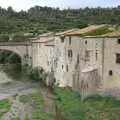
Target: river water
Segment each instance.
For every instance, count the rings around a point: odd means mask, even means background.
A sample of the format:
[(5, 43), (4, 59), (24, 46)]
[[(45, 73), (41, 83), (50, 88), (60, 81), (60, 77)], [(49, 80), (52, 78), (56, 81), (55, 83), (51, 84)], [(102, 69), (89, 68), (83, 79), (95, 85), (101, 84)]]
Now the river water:
[(26, 94), (28, 91), (28, 93), (35, 92), (35, 93), (39, 91), (42, 96), (43, 96), (44, 101), (43, 108), (42, 106), (41, 111), (45, 111), (44, 112), (52, 114), (52, 115), (55, 114), (55, 108), (54, 101), (51, 99), (52, 98), (47, 96), (52, 96), (51, 93), (50, 93), (44, 89), (41, 89), (39, 85), (40, 84), (35, 83), (27, 82), (20, 81), (16, 79), (16, 80), (8, 76), (8, 74), (1, 70), (0, 71), (0, 100), (8, 98), (11, 102), (12, 104), (10, 110), (1, 117), (3, 118), (0, 118), (0, 120), (11, 120), (10, 118), (19, 116), (20, 120), (24, 120), (26, 112), (31, 116), (32, 115), (30, 105), (26, 104), (22, 104), (19, 100), (20, 99), (19, 96), (23, 94)]
[(8, 76), (8, 74), (1, 70), (0, 71), (0, 100), (3, 99), (4, 99), (12, 95), (20, 92), (23, 91), (38, 87), (38, 85), (34, 83), (28, 82), (19, 81), (15, 79), (11, 78), (13, 77)]

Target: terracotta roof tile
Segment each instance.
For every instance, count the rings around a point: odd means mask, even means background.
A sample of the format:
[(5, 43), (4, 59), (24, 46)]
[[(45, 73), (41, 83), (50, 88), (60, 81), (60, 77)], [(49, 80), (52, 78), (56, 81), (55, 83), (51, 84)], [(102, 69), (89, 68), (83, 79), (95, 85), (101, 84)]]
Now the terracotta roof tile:
[(63, 35), (64, 35), (68, 33), (69, 33), (80, 30), (81, 29), (75, 28), (61, 32), (56, 33), (56, 36)]
[(109, 26), (107, 24), (103, 24), (101, 25), (92, 25), (88, 27), (75, 31), (70, 32), (65, 34), (66, 35), (80, 35), (88, 33), (94, 30), (95, 30)]

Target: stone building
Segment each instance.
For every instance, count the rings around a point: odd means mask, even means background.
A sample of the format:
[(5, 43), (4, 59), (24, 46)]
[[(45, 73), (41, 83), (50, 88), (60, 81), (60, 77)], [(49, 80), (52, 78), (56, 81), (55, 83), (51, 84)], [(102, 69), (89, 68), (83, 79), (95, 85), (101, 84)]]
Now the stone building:
[(53, 65), (54, 59), (54, 37), (52, 33), (46, 33), (48, 34), (43, 34), (39, 36), (36, 38), (35, 37), (33, 41), (32, 39), (32, 47), (33, 51), (32, 49), (33, 53), (32, 56), (33, 60), (33, 64), (32, 62), (33, 67), (42, 67), (45, 71), (50, 72), (53, 67), (54, 63)]
[(83, 34), (88, 32), (91, 31), (90, 28), (93, 30), (98, 29), (99, 26), (91, 26), (84, 29), (71, 31), (72, 32), (65, 31), (61, 33), (57, 34), (55, 40), (57, 44), (55, 46), (57, 53), (59, 53), (58, 57), (57, 58), (57, 67), (55, 71), (56, 71), (56, 78), (59, 83), (60, 86), (68, 86), (72, 87), (77, 91), (83, 91), (82, 94), (86, 93), (90, 94), (88, 92), (92, 93), (95, 92), (98, 87), (98, 84), (100, 84), (100, 80), (102, 77), (102, 41), (97, 39), (101, 39), (102, 38), (88, 37), (80, 37), (80, 34)]
[[(81, 37), (81, 30), (77, 30), (77, 32), (75, 31), (68, 32), (63, 32), (63, 34), (59, 35), (57, 35), (55, 39), (56, 43), (55, 48), (57, 53), (59, 53), (57, 57), (57, 63), (56, 61), (57, 66), (55, 72), (56, 70), (56, 78), (60, 86), (64, 87), (65, 86), (69, 86), (80, 93), (82, 96), (86, 96), (92, 94), (96, 94), (102, 87), (102, 89), (107, 88), (113, 88), (117, 85), (119, 89), (119, 81), (120, 73), (119, 68), (120, 50), (119, 41), (120, 43), (119, 35), (113, 37), (113, 35), (109, 36), (91, 36)], [(82, 30), (82, 34), (86, 33), (86, 30), (84, 33)], [(117, 45), (115, 41), (117, 41), (118, 45)], [(109, 59), (109, 55), (110, 57), (112, 59)], [(110, 76), (107, 74), (111, 74)], [(114, 72), (114, 77), (113, 75)]]
[(117, 32), (116, 32), (109, 34), (104, 35), (104, 40), (103, 40), (104, 45), (103, 62), (103, 75), (104, 87), (107, 88), (120, 88), (120, 31), (119, 31)]
[[(76, 91), (80, 91), (84, 89), (83, 93), (84, 92), (88, 91), (94, 93), (92, 92), (97, 90), (95, 90), (102, 77), (102, 41), (100, 41), (96, 38), (92, 39), (93, 38), (87, 38), (76, 36), (64, 36), (64, 41), (63, 38), (56, 38), (55, 40), (58, 42), (56, 46), (55, 47), (57, 50), (58, 48), (57, 53), (59, 53), (56, 63), (57, 65), (55, 72), (56, 70), (56, 78), (58, 81), (60, 86), (65, 87), (63, 86), (68, 86), (73, 87)], [(90, 80), (91, 78), (91, 82)]]
[(104, 89), (109, 88), (113, 89), (116, 88), (116, 87), (120, 89), (119, 84), (120, 86), (120, 32), (116, 33), (118, 34), (113, 33), (100, 36), (81, 36), (83, 35), (97, 29), (108, 26), (106, 25), (94, 25), (83, 29), (73, 29), (58, 33), (56, 35), (49, 33), (51, 34), (45, 34), (40, 36), (36, 38), (32, 41), (33, 61), (33, 67), (43, 67), (45, 71), (49, 71), (49, 72), (53, 70), (56, 80), (56, 84), (57, 84), (62, 87), (66, 87), (67, 86), (71, 87), (76, 91), (80, 93), (83, 97), (88, 95), (95, 94), (101, 90), (106, 90)]

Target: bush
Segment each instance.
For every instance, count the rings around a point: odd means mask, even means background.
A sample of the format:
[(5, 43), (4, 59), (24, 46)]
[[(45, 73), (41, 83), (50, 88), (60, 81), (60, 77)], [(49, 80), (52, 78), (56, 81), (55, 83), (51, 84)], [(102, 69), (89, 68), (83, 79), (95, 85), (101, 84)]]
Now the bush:
[(0, 42), (7, 42), (9, 40), (9, 36), (7, 35), (0, 35)]
[(42, 85), (44, 86), (48, 86), (49, 88), (53, 89), (53, 87), (56, 81), (54, 77), (54, 76), (53, 72), (45, 72), (43, 68), (39, 67), (32, 68), (32, 66), (30, 66), (27, 64), (24, 65), (22, 70), (24, 75), (29, 77), (32, 81), (38, 82)]

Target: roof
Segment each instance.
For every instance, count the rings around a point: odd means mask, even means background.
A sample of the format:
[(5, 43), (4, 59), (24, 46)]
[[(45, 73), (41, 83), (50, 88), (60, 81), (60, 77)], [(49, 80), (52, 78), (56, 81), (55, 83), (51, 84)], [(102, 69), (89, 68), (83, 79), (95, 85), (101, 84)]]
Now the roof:
[(64, 34), (66, 35), (80, 35), (88, 33), (94, 30), (100, 29), (108, 26), (107, 24), (103, 24), (99, 25), (92, 25), (88, 27), (74, 31)]
[(46, 37), (53, 36), (55, 34), (52, 32), (48, 32), (50, 33), (45, 33), (41, 34), (38, 36), (33, 38), (29, 38), (29, 40), (37, 40), (41, 38), (42, 37)]
[(52, 32), (47, 32), (49, 33), (44, 33), (39, 35), (38, 37), (45, 37), (50, 36), (55, 34)]
[(68, 33), (69, 33), (80, 30), (81, 29), (75, 28), (61, 32), (56, 33), (56, 36), (64, 35)]
[(72, 35), (80, 35), (88, 33), (94, 30), (100, 29), (101, 28), (108, 27), (108, 25), (106, 24), (102, 24), (100, 25), (92, 25), (85, 28), (81, 29), (76, 28), (68, 30), (62, 32), (56, 33), (56, 36), (58, 36), (65, 35), (63, 36)]
[(120, 30), (116, 31), (102, 35), (104, 37), (120, 37)]

